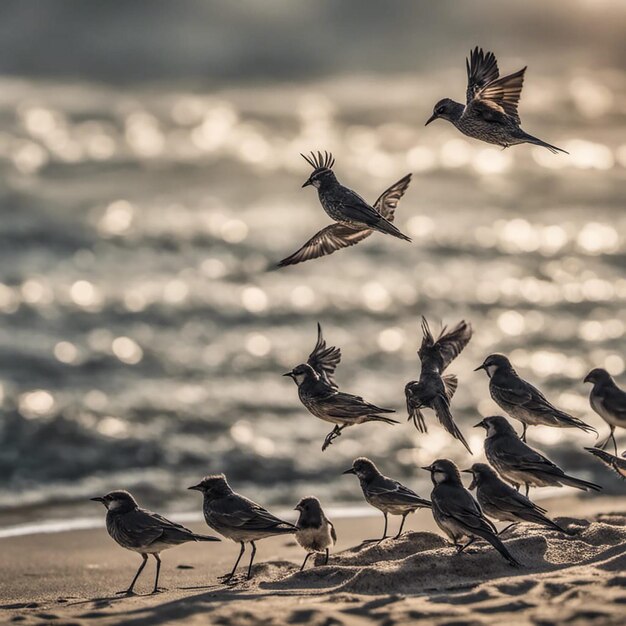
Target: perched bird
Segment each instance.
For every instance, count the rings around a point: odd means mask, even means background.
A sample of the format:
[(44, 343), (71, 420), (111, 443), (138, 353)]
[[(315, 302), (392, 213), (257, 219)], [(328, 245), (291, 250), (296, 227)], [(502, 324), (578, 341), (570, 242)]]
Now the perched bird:
[(601, 449), (587, 447), (586, 450), (601, 460), (606, 465), (618, 474), (622, 478), (626, 478), (626, 457), (625, 459), (626, 453), (622, 453), (622, 458), (616, 455), (613, 455)]
[(157, 514), (139, 507), (133, 496), (127, 491), (120, 490), (110, 492), (104, 496), (91, 498), (92, 501), (100, 502), (107, 508), (106, 519), (106, 527), (109, 534), (121, 547), (141, 554), (143, 560), (128, 589), (119, 593), (132, 595), (135, 584), (146, 564), (149, 554), (153, 555), (157, 564), (153, 593), (159, 592), (158, 583), (161, 563), (160, 552), (178, 545), (192, 541), (220, 541), (218, 537), (198, 534)]
[[(445, 459), (435, 460), (431, 465), (421, 468), (430, 472), (433, 485), (431, 496), (433, 516), (437, 525), (450, 537), (458, 553), (462, 552), (479, 537), (490, 543), (512, 566), (518, 566), (519, 562), (513, 557), (497, 535), (497, 531), (493, 523), (484, 516), (479, 505), (470, 493), (463, 486), (458, 468), (452, 461)], [(463, 544), (464, 539), (468, 542)]]
[(240, 553), (231, 572), (222, 577), (226, 583), (231, 580), (244, 553), (246, 543), (250, 543), (252, 548), (251, 556), (247, 572), (247, 579), (251, 578), (251, 572), (256, 550), (255, 541), (276, 535), (296, 533), (297, 529), (293, 524), (279, 519), (251, 500), (237, 493), (232, 490), (223, 474), (207, 476), (198, 484), (187, 489), (199, 491), (203, 494), (203, 511), (206, 523), (213, 529), (225, 537), (241, 545)]
[(482, 365), (474, 371), (485, 370), (489, 378), (489, 389), (492, 398), (507, 414), (523, 423), (522, 441), (526, 441), (526, 431), (528, 426), (543, 425), (561, 428), (578, 428), (586, 432), (592, 432), (597, 435), (596, 429), (588, 425), (583, 421), (564, 412), (553, 406), (539, 390), (518, 375), (507, 357), (501, 354), (492, 354), (486, 358)]
[(337, 540), (337, 535), (333, 524), (326, 516), (317, 498), (310, 496), (301, 499), (295, 508), (299, 513), (299, 517), (296, 523), (297, 530), (295, 534), (296, 541), (307, 553), (300, 569), (302, 571), (311, 555), (317, 553), (325, 553), (325, 560), (324, 565), (328, 564), (330, 546), (335, 544)]
[(421, 433), (428, 432), (421, 408), (433, 409), (439, 421), (446, 430), (463, 444), (468, 451), (473, 454), (463, 435), (453, 420), (450, 408), (450, 402), (458, 384), (457, 377), (453, 375), (443, 375), (444, 371), (465, 347), (471, 338), (472, 330), (470, 325), (462, 321), (449, 331), (444, 327), (436, 340), (430, 330), (427, 320), (422, 316), (422, 326), (423, 338), (418, 353), (421, 364), (419, 381), (410, 381), (405, 387), (406, 404), (409, 418)]
[(568, 153), (562, 149), (547, 143), (521, 130), (518, 108), (526, 67), (513, 74), (500, 77), (496, 58), (492, 52), (485, 53), (477, 46), (470, 54), (470, 60), (466, 59), (468, 82), (465, 106), (448, 98), (440, 100), (434, 107), (432, 116), (427, 120), (426, 125), (439, 118), (446, 119), (465, 135), (506, 148), (515, 144), (529, 143), (545, 147), (554, 153), (558, 151)]
[(278, 267), (291, 265), (330, 254), (337, 250), (351, 246), (369, 237), (375, 230), (408, 241), (412, 241), (392, 224), (396, 206), (410, 184), (411, 174), (406, 176), (387, 189), (372, 206), (352, 190), (340, 184), (332, 170), (334, 159), (330, 153), (319, 153), (309, 156), (301, 155), (315, 170), (303, 185), (305, 187), (311, 185), (317, 188), (320, 202), (324, 210), (336, 223), (328, 226), (317, 233), (295, 253), (279, 262)]
[(341, 432), (346, 427), (366, 422), (377, 421), (396, 425), (396, 420), (378, 415), (380, 413), (394, 413), (393, 409), (381, 408), (367, 402), (361, 397), (339, 391), (334, 379), (335, 370), (341, 359), (341, 350), (333, 346), (328, 347), (323, 337), (321, 327), (318, 322), (318, 335), (317, 342), (306, 363), (298, 365), (291, 371), (282, 375), (293, 379), (297, 386), (300, 400), (310, 413), (322, 420), (336, 424), (334, 428), (327, 436), (322, 447), (323, 452)]
[(598, 491), (602, 489), (599, 485), (566, 475), (564, 471), (543, 455), (529, 446), (521, 440), (509, 422), (502, 415), (483, 418), (475, 427), (483, 427), (486, 431), (486, 437), (484, 445), (485, 453), (488, 461), (504, 479), (517, 488), (522, 484), (526, 486), (526, 496), (531, 485), (539, 487), (568, 485), (586, 491), (591, 489)]
[(614, 433), (616, 427), (626, 428), (626, 392), (619, 388), (609, 373), (605, 370), (601, 368), (596, 368), (589, 372), (583, 382), (591, 382), (593, 387), (590, 393), (590, 404), (593, 410), (607, 422), (610, 428), (610, 433), (605, 441), (597, 445), (600, 449), (604, 450), (611, 439), (613, 441), (615, 454), (617, 455), (617, 446)]
[(470, 491), (476, 489), (476, 496), (484, 514), (495, 520), (513, 522), (499, 532), (500, 535), (520, 521), (524, 521), (543, 526), (567, 534), (571, 534), (545, 515), (546, 510), (540, 507), (501, 480), (493, 469), (485, 463), (474, 463), (471, 468), (463, 471), (472, 474), (472, 481), (469, 487)]
[(400, 527), (394, 539), (400, 538), (407, 515), (420, 508), (431, 508), (431, 503), (418, 495), (412, 490), (397, 481), (383, 475), (372, 461), (365, 457), (361, 457), (354, 460), (351, 468), (343, 472), (343, 474), (355, 474), (358, 478), (365, 498), (368, 503), (382, 512), (385, 520), (383, 536), (379, 541), (384, 540), (387, 536), (388, 514), (402, 516)]

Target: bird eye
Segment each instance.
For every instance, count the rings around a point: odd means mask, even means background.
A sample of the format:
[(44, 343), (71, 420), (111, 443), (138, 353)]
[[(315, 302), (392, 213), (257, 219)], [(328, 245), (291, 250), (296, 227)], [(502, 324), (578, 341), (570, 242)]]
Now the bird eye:
[(436, 114), (442, 114), (445, 110), (445, 108), (444, 107), (440, 107), (436, 110)]

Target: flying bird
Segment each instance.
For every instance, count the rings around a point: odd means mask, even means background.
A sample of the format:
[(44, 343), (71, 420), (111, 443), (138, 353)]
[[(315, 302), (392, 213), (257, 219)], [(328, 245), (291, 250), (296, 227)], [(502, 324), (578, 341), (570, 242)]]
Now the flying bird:
[(412, 490), (399, 482), (383, 475), (372, 461), (365, 457), (361, 457), (354, 460), (351, 468), (343, 472), (343, 474), (353, 474), (357, 476), (365, 498), (368, 503), (382, 512), (385, 520), (383, 535), (379, 542), (387, 538), (388, 514), (403, 516), (398, 532), (394, 538), (399, 538), (402, 532), (406, 516), (420, 508), (431, 508), (431, 503), (417, 494)]
[(588, 373), (583, 381), (592, 383), (593, 387), (590, 393), (590, 404), (593, 410), (607, 422), (610, 428), (610, 434), (604, 442), (597, 444), (597, 447), (604, 450), (608, 444), (609, 441), (613, 441), (615, 454), (617, 455), (617, 446), (614, 433), (616, 427), (626, 428), (626, 392), (619, 388), (609, 373), (605, 370), (601, 368), (597, 368)]
[(487, 433), (484, 445), (485, 454), (489, 462), (505, 480), (512, 484), (517, 489), (523, 484), (526, 488), (526, 497), (531, 486), (542, 487), (551, 486), (560, 487), (564, 485), (571, 486), (585, 491), (592, 490), (598, 491), (603, 489), (597, 484), (567, 475), (564, 471), (546, 457), (526, 444), (519, 437), (509, 422), (503, 416), (493, 416), (485, 418), (474, 427), (483, 427)]
[(334, 545), (337, 540), (337, 535), (333, 524), (326, 516), (318, 499), (312, 496), (301, 499), (295, 508), (299, 513), (299, 517), (296, 523), (297, 530), (295, 536), (297, 543), (306, 550), (306, 556), (299, 571), (303, 571), (306, 564), (311, 555), (317, 553), (325, 553), (324, 565), (328, 564), (330, 546)]
[(461, 471), (472, 474), (472, 481), (469, 487), (470, 491), (476, 489), (476, 498), (486, 516), (495, 520), (512, 522), (497, 534), (501, 535), (517, 523), (523, 521), (543, 526), (567, 534), (571, 534), (546, 516), (546, 510), (542, 508), (501, 480), (493, 469), (485, 463), (474, 463), (471, 468)]
[(375, 421), (391, 424), (398, 424), (396, 420), (379, 415), (381, 413), (394, 413), (394, 409), (385, 409), (367, 402), (361, 397), (339, 391), (334, 378), (335, 370), (341, 359), (341, 350), (333, 346), (328, 347), (323, 337), (321, 326), (318, 322), (318, 335), (317, 342), (306, 363), (301, 364), (283, 375), (292, 378), (297, 386), (300, 400), (310, 413), (322, 420), (335, 424), (334, 428), (327, 436), (322, 447), (323, 452), (339, 436), (344, 428), (357, 424)]
[(120, 490), (110, 492), (104, 496), (91, 498), (92, 501), (100, 502), (107, 508), (106, 519), (106, 527), (109, 534), (120, 546), (128, 550), (141, 554), (143, 560), (128, 589), (119, 593), (133, 596), (135, 584), (146, 564), (150, 553), (155, 559), (157, 564), (153, 593), (159, 593), (158, 585), (161, 562), (160, 555), (162, 551), (191, 541), (200, 542), (220, 541), (218, 537), (198, 534), (157, 514), (139, 507), (133, 496), (127, 491)]
[(447, 459), (435, 460), (431, 465), (421, 468), (430, 472), (433, 485), (431, 496), (433, 517), (438, 526), (446, 533), (453, 543), (458, 553), (462, 552), (478, 538), (482, 538), (489, 543), (513, 566), (520, 565), (497, 536), (497, 530), (491, 521), (485, 517), (479, 505), (468, 490), (463, 486), (458, 468), (453, 462)]
[(256, 541), (272, 536), (295, 533), (298, 529), (292, 524), (276, 517), (260, 505), (245, 497), (233, 491), (223, 474), (204, 477), (198, 484), (188, 487), (203, 494), (203, 512), (207, 525), (228, 539), (240, 544), (241, 548), (237, 559), (231, 572), (222, 577), (225, 582), (230, 582), (245, 551), (246, 544), (250, 543), (252, 550), (246, 578), (251, 579), (252, 566), (256, 552)]
[(521, 94), (526, 67), (510, 75), (500, 77), (495, 55), (491, 52), (485, 52), (477, 46), (470, 54), (470, 60), (466, 59), (466, 65), (468, 82), (465, 105), (446, 98), (439, 101), (434, 107), (432, 116), (427, 120), (426, 125), (439, 118), (449, 121), (460, 131), (467, 136), (489, 143), (499, 145), (504, 148), (521, 143), (529, 143), (544, 147), (554, 153), (566, 151), (543, 141), (527, 133), (520, 128), (521, 121), (518, 112), (518, 105)]
[(444, 327), (435, 341), (426, 319), (422, 316), (422, 326), (423, 338), (418, 353), (421, 364), (419, 381), (410, 381), (405, 387), (406, 404), (409, 418), (420, 432), (427, 433), (427, 426), (421, 409), (428, 408), (433, 410), (442, 426), (454, 437), (460, 441), (472, 455), (471, 449), (453, 419), (450, 408), (450, 402), (458, 384), (457, 378), (454, 374), (444, 375), (443, 373), (449, 365), (467, 345), (472, 335), (472, 327), (463, 320), (449, 331)]
[(328, 226), (317, 233), (293, 254), (278, 263), (278, 268), (331, 254), (340, 249), (352, 246), (369, 237), (375, 230), (408, 241), (412, 241), (392, 224), (395, 216), (395, 209), (407, 189), (411, 179), (411, 174), (407, 175), (383, 192), (372, 206), (353, 191), (338, 182), (333, 171), (334, 159), (330, 153), (317, 153), (310, 156), (300, 155), (313, 167), (314, 171), (302, 187), (311, 185), (317, 188), (320, 202), (325, 211), (336, 223)]
[(537, 425), (543, 425), (561, 428), (578, 428), (586, 432), (593, 432), (597, 435), (596, 429), (588, 425), (583, 421), (564, 412), (553, 406), (539, 390), (519, 376), (506, 356), (499, 354), (492, 354), (486, 358), (482, 365), (474, 371), (485, 370), (489, 378), (489, 389), (492, 398), (505, 412), (523, 424), (522, 440), (526, 442), (526, 431), (528, 426)]

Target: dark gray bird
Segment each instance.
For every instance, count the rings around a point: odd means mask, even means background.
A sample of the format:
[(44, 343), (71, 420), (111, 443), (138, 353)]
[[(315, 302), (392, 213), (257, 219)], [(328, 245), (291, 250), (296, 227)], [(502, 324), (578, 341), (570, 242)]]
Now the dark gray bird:
[(247, 579), (251, 578), (251, 572), (256, 550), (255, 542), (261, 539), (277, 535), (295, 533), (297, 529), (294, 525), (278, 518), (256, 503), (232, 490), (223, 474), (204, 477), (197, 485), (189, 487), (190, 490), (200, 491), (203, 495), (203, 511), (206, 523), (213, 529), (225, 537), (241, 545), (240, 553), (231, 572), (222, 577), (226, 583), (231, 580), (244, 553), (246, 543), (250, 543), (252, 548), (251, 556), (247, 572)]
[(325, 560), (324, 565), (328, 564), (330, 546), (335, 544), (337, 540), (337, 535), (333, 524), (326, 516), (317, 498), (310, 496), (301, 499), (295, 508), (300, 513), (296, 524), (297, 530), (295, 536), (297, 542), (307, 553), (300, 569), (302, 571), (311, 555), (317, 553), (325, 553)]
[(278, 267), (283, 267), (334, 253), (338, 250), (355, 245), (367, 238), (376, 230), (390, 234), (411, 241), (391, 224), (395, 217), (395, 211), (411, 180), (410, 173), (384, 191), (371, 207), (353, 191), (340, 185), (331, 169), (334, 162), (331, 155), (327, 154), (323, 158), (320, 152), (317, 156), (312, 153), (311, 158), (302, 155), (315, 170), (303, 186), (312, 185), (318, 188), (320, 202), (330, 217), (337, 222), (326, 227), (317, 233), (293, 254), (278, 263)]
[(482, 365), (474, 371), (484, 369), (489, 377), (489, 389), (492, 398), (507, 414), (523, 423), (522, 441), (526, 441), (526, 431), (528, 426), (537, 425), (543, 425), (561, 428), (578, 428), (586, 432), (597, 433), (596, 429), (588, 425), (583, 421), (564, 412), (553, 406), (540, 391), (517, 374), (507, 357), (501, 354), (492, 354), (486, 358)]
[(566, 151), (543, 141), (521, 130), (518, 108), (526, 67), (513, 74), (500, 77), (496, 58), (492, 52), (485, 52), (477, 46), (470, 54), (470, 60), (466, 59), (468, 82), (465, 106), (448, 98), (442, 99), (435, 105), (432, 116), (427, 120), (426, 125), (439, 118), (446, 119), (464, 134), (488, 143), (499, 145), (505, 148), (515, 144), (529, 143), (545, 147), (554, 153)]
[(598, 491), (602, 489), (599, 485), (566, 475), (564, 471), (543, 455), (529, 446), (521, 440), (509, 422), (503, 416), (491, 416), (484, 419), (475, 426), (482, 427), (486, 430), (486, 437), (484, 445), (485, 453), (488, 461), (504, 479), (517, 488), (522, 485), (526, 485), (526, 496), (531, 485), (539, 487), (568, 485), (586, 491), (591, 489)]
[(445, 459), (435, 460), (431, 465), (422, 468), (431, 473), (433, 488), (431, 495), (433, 517), (438, 526), (448, 535), (459, 553), (463, 552), (466, 548), (478, 538), (482, 538), (493, 546), (511, 565), (516, 566), (520, 565), (497, 536), (497, 531), (493, 523), (485, 517), (479, 505), (470, 493), (463, 486), (458, 468), (452, 461)]
[(474, 463), (471, 468), (463, 471), (472, 474), (472, 481), (469, 487), (470, 491), (476, 489), (476, 496), (484, 514), (495, 520), (512, 522), (508, 526), (500, 531), (500, 535), (520, 521), (524, 521), (543, 526), (563, 533), (570, 534), (570, 532), (564, 529), (546, 516), (546, 510), (542, 508), (501, 480), (493, 469), (485, 463)]
[(354, 460), (351, 468), (343, 472), (343, 474), (353, 474), (357, 476), (365, 498), (368, 503), (382, 512), (385, 520), (383, 536), (378, 542), (387, 538), (388, 514), (402, 516), (400, 527), (394, 539), (400, 538), (407, 515), (420, 508), (431, 508), (431, 503), (427, 500), (422, 498), (412, 490), (397, 481), (383, 475), (372, 461), (365, 457), (361, 457)]
[(393, 409), (381, 408), (367, 402), (361, 397), (339, 391), (334, 379), (335, 370), (341, 359), (341, 350), (333, 346), (328, 347), (323, 337), (321, 327), (318, 322), (318, 335), (317, 342), (306, 363), (299, 365), (282, 376), (292, 377), (297, 386), (299, 398), (308, 411), (318, 418), (335, 424), (334, 428), (327, 436), (322, 447), (323, 452), (341, 432), (346, 427), (367, 422), (376, 421), (392, 424), (398, 424), (396, 420), (378, 415), (380, 413), (394, 413)]
[(453, 375), (443, 375), (444, 371), (465, 347), (471, 338), (472, 330), (470, 325), (462, 321), (449, 331), (444, 326), (436, 340), (430, 330), (427, 320), (422, 316), (422, 326), (423, 338), (418, 353), (421, 364), (420, 377), (418, 381), (411, 381), (404, 387), (409, 418), (420, 432), (428, 432), (421, 408), (433, 409), (439, 421), (450, 434), (461, 442), (472, 455), (472, 452), (463, 435), (453, 420), (450, 408), (450, 402), (458, 384), (457, 376)]
[(128, 589), (119, 593), (132, 595), (135, 584), (146, 564), (149, 554), (153, 555), (157, 564), (153, 593), (159, 592), (158, 583), (161, 563), (160, 554), (163, 550), (192, 541), (221, 541), (216, 537), (198, 534), (155, 513), (140, 508), (132, 495), (128, 491), (119, 490), (110, 492), (104, 496), (91, 498), (92, 501), (100, 502), (107, 508), (106, 519), (106, 525), (109, 535), (123, 548), (141, 554), (143, 560)]
[[(617, 456), (600, 449), (587, 447), (586, 450), (595, 456), (611, 469), (617, 473), (622, 478), (626, 478), (626, 458), (621, 458)], [(626, 457), (626, 453), (622, 453), (622, 457)]]
[(610, 428), (610, 434), (604, 442), (597, 444), (597, 447), (604, 450), (611, 439), (613, 441), (615, 454), (617, 455), (617, 446), (614, 433), (616, 427), (626, 428), (626, 392), (619, 388), (609, 373), (605, 370), (601, 368), (596, 368), (588, 373), (583, 382), (591, 382), (593, 387), (590, 393), (590, 404), (593, 410), (607, 422)]

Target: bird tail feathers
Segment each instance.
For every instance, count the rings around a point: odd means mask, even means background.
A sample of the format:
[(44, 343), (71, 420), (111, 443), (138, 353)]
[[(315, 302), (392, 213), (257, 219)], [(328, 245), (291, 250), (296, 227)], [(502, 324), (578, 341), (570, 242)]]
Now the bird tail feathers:
[(473, 532), (488, 542), (508, 561), (511, 566), (518, 567), (522, 565), (516, 560), (498, 537), (494, 534), (490, 532), (485, 532), (474, 530)]
[(524, 133), (523, 136), (526, 142), (546, 148), (555, 154), (559, 152), (565, 153), (566, 154), (570, 154), (563, 149), (557, 147), (541, 140), (527, 133)]
[(368, 422), (369, 421), (378, 421), (386, 423), (391, 425), (401, 423), (397, 420), (395, 420), (390, 418), (377, 415), (373, 415), (375, 416), (368, 416), (364, 421)]
[(412, 241), (409, 237), (405, 235), (394, 225), (382, 216), (376, 225), (371, 227), (380, 232), (391, 235), (397, 238), (410, 242)]
[(602, 487), (594, 483), (573, 477), (566, 475), (563, 476), (558, 478), (558, 479), (562, 484), (570, 486), (586, 491), (592, 490), (597, 491), (601, 491)]

